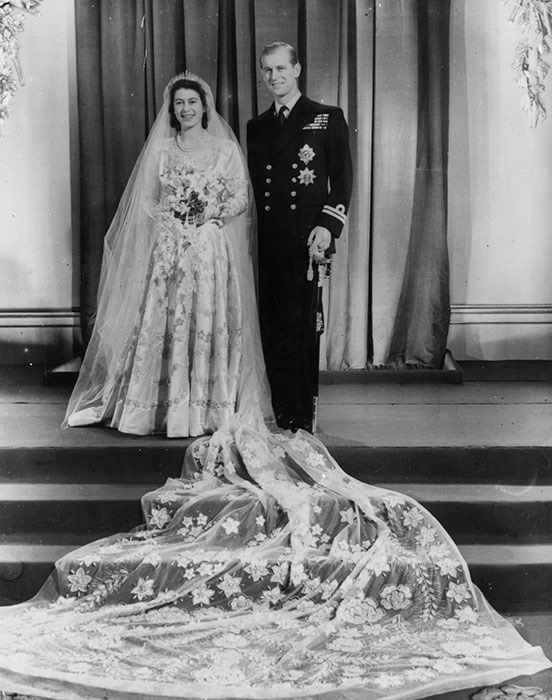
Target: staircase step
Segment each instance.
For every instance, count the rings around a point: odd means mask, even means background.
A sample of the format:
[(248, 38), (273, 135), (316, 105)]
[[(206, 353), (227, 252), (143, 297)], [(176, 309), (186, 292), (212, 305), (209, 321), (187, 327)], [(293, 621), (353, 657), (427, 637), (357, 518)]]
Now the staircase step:
[(362, 481), (369, 483), (391, 482), (400, 483), (414, 483), (487, 484), (552, 485), (552, 447), (543, 446), (527, 447), (500, 447), (494, 446), (442, 447), (438, 446), (418, 447), (376, 447), (360, 445), (338, 445), (329, 443), (328, 448), (333, 457), (349, 474)]
[(468, 563), (473, 580), (483, 592), (489, 602), (500, 612), (514, 613), (532, 611), (552, 611), (552, 605), (552, 546), (547, 544), (544, 545), (515, 545), (511, 546), (497, 545), (482, 546), (478, 545), (460, 546), (460, 551)]
[[(549, 593), (552, 588), (552, 546), (525, 546), (467, 545), (459, 548), (468, 563), (474, 583), (478, 585), (493, 607), (500, 612), (516, 613), (535, 610), (542, 611), (552, 610), (552, 598)], [(75, 548), (67, 545), (19, 545), (0, 545), (0, 604), (11, 604), (27, 600), (37, 592), (53, 569), (54, 562)]]
[(159, 487), (159, 484), (80, 483), (60, 484), (39, 483), (35, 484), (21, 483), (12, 483), (0, 485), (0, 503), (5, 502), (70, 502), (97, 501), (129, 501), (134, 502), (138, 500), (146, 493)]
[(72, 483), (76, 484), (109, 483), (122, 484), (151, 483), (162, 484), (170, 477), (178, 477), (181, 473), (186, 449), (191, 440), (179, 440), (178, 444), (170, 442), (164, 445), (149, 444), (137, 446), (132, 444), (84, 446), (5, 447), (0, 449), (0, 490), (4, 483)]
[(552, 486), (527, 486), (472, 484), (397, 484), (382, 484), (383, 487), (409, 495), (427, 508), (446, 529), (458, 545), (475, 543), (482, 544), (535, 544), (552, 542)]
[(89, 541), (118, 532), (126, 532), (143, 522), (140, 500), (145, 493), (155, 489), (158, 485), (122, 484), (1, 484), (0, 490), (0, 542), (11, 540), (40, 542), (61, 540), (68, 533)]
[[(1, 485), (0, 493), (0, 542), (17, 541), (51, 542), (56, 534), (61, 538), (68, 533), (93, 539), (112, 533), (128, 531), (142, 522), (140, 498), (158, 486), (154, 484), (35, 484), (18, 483)], [(552, 530), (552, 486), (504, 486), (483, 484), (422, 484), (386, 483), (379, 486), (406, 494), (423, 504), (442, 524), (458, 544), (468, 544), (476, 541), (481, 544), (536, 544), (550, 541)]]
[(0, 561), (4, 564), (14, 564), (21, 562), (32, 564), (43, 564), (48, 563), (50, 565), (75, 548), (65, 545), (38, 545), (34, 544), (26, 545), (6, 545), (2, 544), (0, 547)]
[[(468, 560), (474, 579), (494, 606), (505, 612), (552, 609), (552, 561), (552, 437), (549, 427), (552, 416), (552, 382), (472, 382), (455, 385), (440, 382), (444, 374), (432, 373), (433, 383), (410, 383), (417, 375), (396, 373), (389, 377), (376, 371), (328, 373), (321, 375), (318, 435), (345, 471), (364, 482), (407, 493), (427, 507), (452, 535)], [(26, 600), (39, 590), (60, 555), (105, 536), (128, 531), (143, 521), (140, 505), (141, 495), (180, 475), (189, 439), (168, 440), (162, 436), (131, 436), (97, 427), (64, 430), (60, 428), (71, 387), (42, 385), (42, 373), (22, 369), (21, 377), (0, 370), (0, 600), (6, 603)], [(550, 379), (548, 364), (537, 378)]]
[(19, 544), (15, 545), (0, 545), (0, 605), (8, 605), (26, 601), (33, 597), (44, 584), (54, 568), (54, 563), (68, 552), (75, 548), (71, 546), (55, 545), (26, 545)]
[[(552, 485), (552, 446), (533, 446), (507, 447), (487, 446), (447, 447), (433, 446), (421, 447), (369, 446), (324, 439), (329, 451), (346, 472), (364, 482), (424, 483)], [(181, 473), (185, 452), (191, 440), (167, 441), (145, 437), (143, 442), (135, 440), (122, 444), (94, 444), (79, 446), (0, 447), (0, 484), (13, 482), (30, 483), (163, 483), (169, 477), (178, 477)]]

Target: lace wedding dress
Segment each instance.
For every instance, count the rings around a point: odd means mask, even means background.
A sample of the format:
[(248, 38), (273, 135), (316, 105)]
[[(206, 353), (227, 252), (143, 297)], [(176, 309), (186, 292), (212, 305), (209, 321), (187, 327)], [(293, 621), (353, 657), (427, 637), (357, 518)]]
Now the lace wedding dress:
[(241, 422), (196, 441), (188, 450), (182, 479), (172, 479), (142, 500), (147, 525), (85, 546), (61, 559), (40, 594), (30, 603), (0, 611), (0, 689), (68, 700), (79, 698), (148, 698), (321, 698), (339, 700), (367, 700), (379, 698), (420, 698), (460, 688), (492, 684), (522, 674), (531, 674), (550, 666), (542, 651), (524, 642), (515, 629), (490, 608), (470, 579), (468, 568), (447, 533), (425, 509), (407, 496), (357, 482), (343, 472), (318, 440), (307, 433), (273, 432)]
[[(245, 211), (248, 199), (247, 183), (237, 146), (230, 141), (206, 134), (195, 149), (185, 150), (176, 138), (168, 138), (162, 145), (149, 188), (144, 194), (144, 206), (154, 221), (154, 242), (144, 281), (143, 298), (137, 311), (134, 325), (114, 376), (99, 401), (84, 402), (69, 413), (68, 425), (75, 426), (104, 422), (123, 432), (141, 435), (164, 431), (169, 437), (197, 436), (212, 432), (233, 414), (235, 408), (241, 356), (241, 310), (238, 275), (222, 218), (233, 217)], [(194, 187), (213, 202), (208, 207), (217, 209), (206, 223), (199, 225), (194, 215), (183, 220), (174, 216), (175, 190), (186, 177)], [(231, 196), (221, 199), (221, 185), (231, 189)], [(213, 215), (219, 217), (220, 225), (213, 222)], [(75, 395), (80, 394), (81, 386), (77, 385)]]

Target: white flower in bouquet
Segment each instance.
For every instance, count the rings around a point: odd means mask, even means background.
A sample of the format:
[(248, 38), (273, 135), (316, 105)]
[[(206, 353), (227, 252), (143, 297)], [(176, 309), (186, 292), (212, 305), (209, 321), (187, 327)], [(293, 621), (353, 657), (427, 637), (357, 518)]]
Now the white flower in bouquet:
[(173, 216), (185, 223), (200, 224), (206, 220), (222, 218), (229, 213), (228, 205), (235, 194), (235, 183), (222, 175), (207, 173), (189, 166), (178, 166), (165, 170), (162, 179), (168, 191), (166, 202)]

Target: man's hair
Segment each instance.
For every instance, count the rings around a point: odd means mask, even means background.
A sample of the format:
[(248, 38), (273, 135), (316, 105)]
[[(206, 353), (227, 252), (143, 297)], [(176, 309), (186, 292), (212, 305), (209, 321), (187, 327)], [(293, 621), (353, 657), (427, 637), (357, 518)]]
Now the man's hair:
[(270, 54), (282, 48), (288, 51), (290, 61), (293, 66), (298, 63), (297, 53), (294, 47), (290, 44), (285, 42), (277, 41), (278, 42), (273, 42), (264, 46), (261, 52), (259, 60), (260, 65), (262, 66), (262, 58), (266, 55)]

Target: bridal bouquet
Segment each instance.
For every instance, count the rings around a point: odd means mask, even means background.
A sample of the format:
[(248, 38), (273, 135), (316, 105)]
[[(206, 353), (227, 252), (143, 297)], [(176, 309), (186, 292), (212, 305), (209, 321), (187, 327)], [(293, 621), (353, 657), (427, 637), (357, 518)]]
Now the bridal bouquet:
[(162, 178), (167, 191), (165, 202), (170, 209), (174, 217), (186, 223), (201, 223), (208, 219), (215, 219), (225, 216), (229, 210), (228, 206), (235, 194), (235, 188), (231, 180), (219, 174), (196, 170), (190, 166), (174, 166), (164, 172)]

